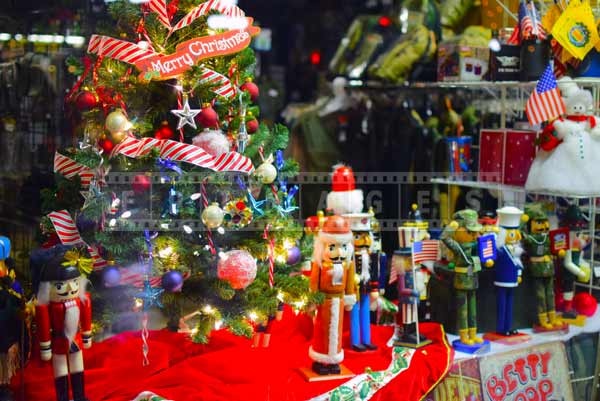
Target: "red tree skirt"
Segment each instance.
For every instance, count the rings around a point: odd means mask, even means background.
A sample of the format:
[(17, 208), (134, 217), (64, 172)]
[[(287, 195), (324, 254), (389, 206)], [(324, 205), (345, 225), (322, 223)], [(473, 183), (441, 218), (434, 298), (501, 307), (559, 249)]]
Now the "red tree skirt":
[[(199, 401), (242, 400), (246, 401), (285, 400), (306, 400), (340, 387), (346, 380), (307, 383), (299, 373), (297, 367), (310, 366), (311, 361), (308, 357), (312, 324), (310, 319), (302, 315), (295, 317), (288, 309), (282, 322), (273, 322), (270, 348), (252, 349), (250, 340), (232, 335), (225, 330), (214, 331), (209, 345), (193, 344), (186, 336), (164, 330), (149, 332), (150, 366), (142, 367), (142, 346), (139, 333), (124, 333), (93, 345), (92, 349), (84, 351), (86, 394), (91, 401), (130, 401), (143, 391), (151, 391), (170, 400), (179, 401)], [(452, 361), (452, 349), (448, 346), (442, 327), (436, 324), (424, 323), (419, 327), (434, 343), (410, 354), (409, 365), (375, 393), (371, 400), (419, 400), (436, 385), (446, 373)], [(394, 331), (392, 327), (372, 326), (373, 341), (380, 349), (364, 355), (347, 350), (344, 364), (355, 373), (364, 373), (367, 367), (376, 372), (389, 369), (392, 359), (392, 349), (385, 346)], [(25, 370), (25, 401), (49, 401), (55, 398), (51, 365), (38, 359), (30, 362)], [(13, 380), (13, 390), (19, 395), (18, 386), (20, 379), (17, 375)]]

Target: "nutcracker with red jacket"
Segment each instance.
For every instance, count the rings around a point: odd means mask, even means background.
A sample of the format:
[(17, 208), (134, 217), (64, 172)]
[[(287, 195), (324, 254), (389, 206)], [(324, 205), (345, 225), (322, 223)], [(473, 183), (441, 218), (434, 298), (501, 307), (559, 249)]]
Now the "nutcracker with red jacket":
[(363, 190), (356, 189), (354, 172), (350, 167), (342, 165), (334, 166), (332, 178), (332, 190), (327, 197), (327, 208), (347, 219), (350, 223), (354, 238), (354, 261), (357, 284), (357, 302), (352, 309), (350, 316), (351, 340), (351, 346), (354, 351), (363, 352), (369, 350), (375, 350), (377, 347), (371, 343), (370, 316), (370, 309), (371, 299), (376, 299), (385, 285), (385, 259), (382, 264), (378, 253), (371, 252), (373, 241), (371, 227), (371, 214), (362, 212), (363, 208)]
[(41, 356), (42, 361), (52, 361), (57, 401), (69, 401), (69, 381), (71, 385), (73, 401), (87, 401), (84, 389), (84, 369), (82, 349), (91, 347), (92, 342), (91, 319), (92, 314), (90, 294), (85, 291), (86, 278), (82, 274), (80, 269), (84, 269), (91, 263), (90, 259), (82, 257), (80, 251), (72, 248), (64, 253), (60, 253), (45, 263), (42, 269), (38, 293), (38, 304), (36, 308), (36, 316)]
[(591, 270), (588, 262), (583, 259), (583, 251), (589, 242), (589, 235), (584, 231), (587, 223), (580, 209), (577, 205), (570, 205), (561, 220), (561, 225), (569, 228), (569, 246), (562, 261), (563, 269), (561, 272), (561, 289), (563, 294), (562, 319), (568, 322), (572, 319), (575, 320), (578, 316), (573, 307), (573, 300), (575, 292), (575, 281), (577, 280), (583, 283), (589, 282), (590, 278)]
[(328, 217), (319, 233), (315, 236), (310, 284), (311, 291), (319, 291), (325, 295), (325, 301), (317, 307), (317, 312), (314, 324), (314, 333), (308, 356), (313, 360), (312, 370), (319, 375), (340, 374), (341, 370), (340, 364), (344, 358), (344, 352), (342, 348), (342, 333), (344, 313), (344, 309), (350, 309), (356, 303), (355, 282), (355, 272), (352, 260), (352, 235), (349, 224), (343, 217), (333, 215)]

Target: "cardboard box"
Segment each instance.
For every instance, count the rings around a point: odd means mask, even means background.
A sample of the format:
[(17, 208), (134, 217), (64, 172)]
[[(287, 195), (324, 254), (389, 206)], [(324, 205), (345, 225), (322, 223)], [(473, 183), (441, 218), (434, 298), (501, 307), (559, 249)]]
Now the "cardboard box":
[(502, 130), (491, 130), (485, 129), (480, 131), (479, 174), (479, 181), (496, 182), (507, 185), (520, 186), (524, 186), (528, 175), (529, 170), (535, 158), (537, 145), (536, 144), (539, 133), (536, 131), (522, 131), (510, 129)]
[(453, 43), (442, 43), (438, 46), (438, 81), (481, 81), (488, 71), (490, 53), (489, 48), (479, 47), (463, 46)]

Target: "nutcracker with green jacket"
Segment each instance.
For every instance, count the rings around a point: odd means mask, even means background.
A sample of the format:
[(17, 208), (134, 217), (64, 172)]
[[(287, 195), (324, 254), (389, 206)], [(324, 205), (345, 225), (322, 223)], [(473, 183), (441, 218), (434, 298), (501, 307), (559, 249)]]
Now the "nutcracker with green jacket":
[(550, 235), (549, 237), (550, 224), (542, 203), (532, 203), (525, 205), (526, 225), (526, 230), (523, 240), (528, 259), (527, 268), (534, 282), (536, 300), (539, 325), (546, 330), (550, 330), (554, 328), (559, 328), (563, 326), (563, 322), (557, 317), (555, 309), (554, 286), (554, 275), (555, 277), (553, 258), (550, 249)]
[[(448, 250), (449, 268), (454, 271), (454, 280), (455, 298), (457, 310), (457, 319), (460, 341), (464, 345), (471, 346), (484, 343), (483, 339), (477, 336), (476, 293), (479, 285), (478, 275), (481, 270), (481, 262), (479, 256), (479, 244), (478, 239), (481, 234), (482, 226), (478, 221), (477, 211), (466, 209), (455, 213), (452, 221), (444, 230), (442, 234), (442, 242)], [(493, 267), (493, 260), (487, 260), (486, 267)]]

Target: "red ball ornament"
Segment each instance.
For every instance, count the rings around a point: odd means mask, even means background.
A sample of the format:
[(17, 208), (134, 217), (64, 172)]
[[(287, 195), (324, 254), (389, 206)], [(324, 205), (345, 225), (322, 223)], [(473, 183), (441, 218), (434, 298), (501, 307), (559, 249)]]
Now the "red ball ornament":
[(149, 190), (151, 186), (151, 181), (149, 177), (145, 175), (141, 174), (136, 176), (135, 175), (133, 182), (132, 187), (135, 194), (139, 195), (143, 194)]
[(251, 78), (248, 78), (244, 84), (240, 87), (240, 89), (250, 94), (250, 99), (251, 97), (252, 102), (256, 102), (259, 96), (259, 89), (257, 85), (253, 83)]
[(259, 123), (257, 119), (255, 118), (253, 118), (246, 122), (246, 127), (248, 134), (253, 134), (257, 131), (259, 127)]
[(582, 292), (575, 295), (573, 302), (575, 310), (580, 314), (590, 317), (594, 315), (598, 306), (596, 299), (590, 294), (586, 292)]
[(100, 139), (98, 143), (99, 147), (104, 151), (104, 154), (108, 154), (112, 151), (114, 147), (114, 143), (108, 139)]
[(78, 110), (82, 112), (91, 110), (97, 106), (98, 102), (96, 96), (92, 92), (84, 90), (78, 94), (76, 99), (75, 104)]
[(203, 103), (201, 111), (196, 118), (199, 124), (206, 128), (218, 128), (219, 117), (216, 111), (212, 107), (210, 103)]
[(154, 138), (156, 139), (169, 140), (174, 138), (175, 137), (175, 133), (171, 127), (169, 126), (167, 121), (163, 121), (160, 127), (155, 131)]
[(256, 261), (251, 254), (243, 250), (232, 250), (222, 255), (218, 262), (217, 271), (218, 278), (228, 282), (233, 289), (244, 289), (253, 282), (256, 277), (257, 269)]

